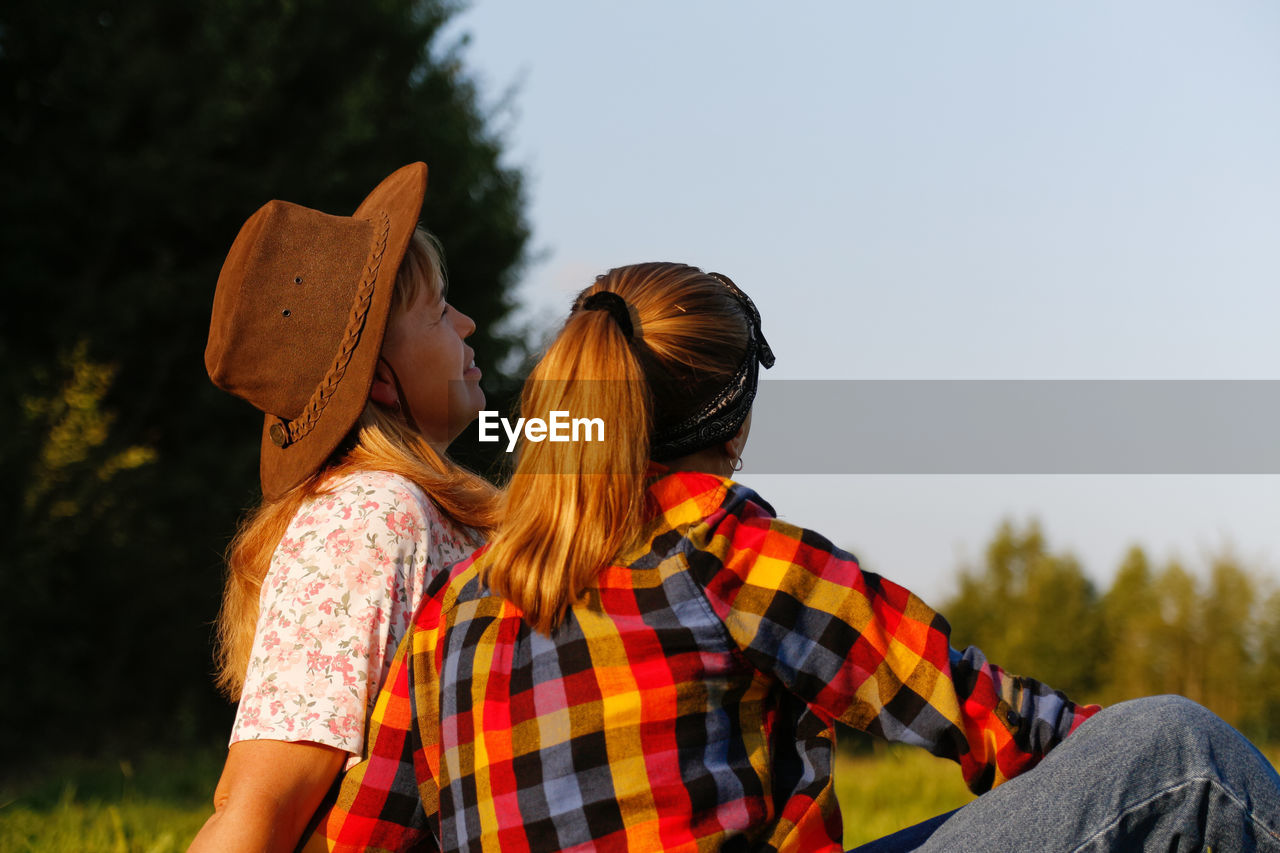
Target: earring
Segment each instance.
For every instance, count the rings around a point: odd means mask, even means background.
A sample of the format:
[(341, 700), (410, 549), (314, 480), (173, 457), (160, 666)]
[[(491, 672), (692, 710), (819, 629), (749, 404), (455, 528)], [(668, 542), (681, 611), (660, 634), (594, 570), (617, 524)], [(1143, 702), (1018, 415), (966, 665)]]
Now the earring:
[(743, 461), (741, 455), (737, 455), (739, 456), (734, 457), (732, 464), (731, 469), (735, 473), (743, 469)]

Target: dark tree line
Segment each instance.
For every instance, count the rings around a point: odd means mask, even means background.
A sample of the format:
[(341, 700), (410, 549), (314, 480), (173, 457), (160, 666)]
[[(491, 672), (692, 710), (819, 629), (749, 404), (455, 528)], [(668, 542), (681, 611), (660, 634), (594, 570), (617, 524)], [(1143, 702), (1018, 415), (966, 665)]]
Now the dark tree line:
[[(423, 221), (443, 239), (451, 275), (451, 299), (479, 322), (474, 344), (487, 377), (521, 356), (521, 335), (499, 332), (528, 238), (521, 175), (502, 163), (502, 142), (463, 67), (459, 46), (442, 42), (441, 28), (456, 10), (447, 0), (192, 0), (61, 0), (57, 3), (11, 0), (0, 7), (0, 275), (6, 296), (0, 314), (1, 429), (0, 434), (0, 643), (8, 659), (0, 677), (0, 723), (17, 749), (88, 748), (117, 739), (188, 740), (222, 734), (228, 707), (209, 687), (209, 636), (221, 584), (221, 553), (241, 511), (256, 502), (256, 412), (210, 387), (201, 361), (214, 285), (224, 255), (244, 218), (269, 198), (283, 198), (335, 213), (349, 213), (382, 176), (408, 161), (425, 160), (431, 169)], [(487, 464), (473, 449), (462, 450), (475, 465)], [(490, 385), (491, 400), (510, 390)]]

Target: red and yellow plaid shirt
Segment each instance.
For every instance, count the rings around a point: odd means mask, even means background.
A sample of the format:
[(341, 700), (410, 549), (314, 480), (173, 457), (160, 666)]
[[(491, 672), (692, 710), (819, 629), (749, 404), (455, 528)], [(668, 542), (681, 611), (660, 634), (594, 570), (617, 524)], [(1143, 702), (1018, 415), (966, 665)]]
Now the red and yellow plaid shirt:
[(647, 544), (605, 570), (550, 638), (532, 631), (511, 604), (487, 591), (477, 578), (484, 551), (437, 579), (396, 657), (369, 727), (365, 760), (346, 775), (305, 849), (574, 850), (840, 849), (841, 820), (831, 784), (835, 720), (957, 760), (970, 786), (979, 792), (1028, 769), (1092, 713), (1035, 681), (1009, 676), (973, 649), (960, 653), (949, 648), (947, 622), (910, 592), (860, 568), (855, 559), (815, 533), (779, 521), (766, 503), (747, 487), (706, 474), (682, 472), (663, 476), (649, 487), (657, 512)]

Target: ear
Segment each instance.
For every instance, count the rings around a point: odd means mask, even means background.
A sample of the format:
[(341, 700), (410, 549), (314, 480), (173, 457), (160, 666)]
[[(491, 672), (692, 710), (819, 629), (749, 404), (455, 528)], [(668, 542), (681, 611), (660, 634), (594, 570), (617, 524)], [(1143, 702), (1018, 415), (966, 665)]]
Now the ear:
[(752, 418), (750, 411), (746, 418), (733, 437), (726, 441), (723, 446), (723, 450), (730, 460), (736, 460), (741, 458), (749, 435)]
[(380, 358), (376, 364), (369, 396), (370, 400), (385, 407), (393, 409), (397, 408), (399, 404), (398, 392), (392, 375), (384, 360)]
[(740, 458), (746, 442), (746, 430), (741, 426), (733, 437), (723, 443), (722, 448), (725, 455), (731, 460), (736, 460)]

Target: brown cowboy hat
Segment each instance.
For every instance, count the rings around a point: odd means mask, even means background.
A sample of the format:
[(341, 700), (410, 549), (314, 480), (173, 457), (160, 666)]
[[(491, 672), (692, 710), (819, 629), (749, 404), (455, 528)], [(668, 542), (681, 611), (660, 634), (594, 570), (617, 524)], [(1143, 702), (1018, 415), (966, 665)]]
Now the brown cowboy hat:
[(214, 385), (246, 400), (265, 413), (259, 473), (265, 498), (276, 499), (317, 471), (351, 429), (366, 405), (388, 318), (394, 281), (419, 219), (428, 169), (421, 161), (403, 167), (382, 181), (349, 217), (335, 216), (279, 200), (268, 202), (244, 223), (226, 258), (217, 283), (204, 362)]

